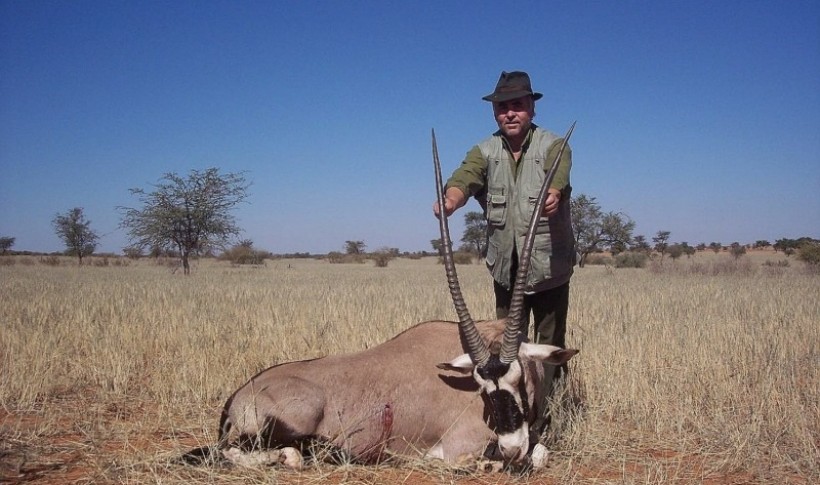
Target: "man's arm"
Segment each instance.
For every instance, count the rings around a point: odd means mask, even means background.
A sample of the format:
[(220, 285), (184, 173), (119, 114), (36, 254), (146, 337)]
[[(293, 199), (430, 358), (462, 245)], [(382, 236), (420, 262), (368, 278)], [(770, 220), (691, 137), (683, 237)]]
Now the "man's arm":
[[(445, 211), (448, 217), (456, 210), (465, 205), (470, 198), (480, 192), (485, 187), (487, 172), (487, 162), (484, 158), (478, 146), (474, 146), (467, 154), (463, 162), (454, 172), (447, 182), (445, 188)], [(433, 209), (435, 215), (438, 216), (439, 212), (438, 202), (435, 202)]]
[[(572, 162), (572, 155), (571, 148), (567, 145), (564, 151), (552, 182), (548, 191), (549, 195), (545, 204), (543, 213), (547, 216), (552, 216), (557, 212), (564, 190), (570, 184), (570, 174)], [(552, 143), (547, 153), (547, 160), (550, 165), (556, 158), (564, 139), (560, 138)], [(549, 170), (551, 166), (545, 166), (545, 170)]]

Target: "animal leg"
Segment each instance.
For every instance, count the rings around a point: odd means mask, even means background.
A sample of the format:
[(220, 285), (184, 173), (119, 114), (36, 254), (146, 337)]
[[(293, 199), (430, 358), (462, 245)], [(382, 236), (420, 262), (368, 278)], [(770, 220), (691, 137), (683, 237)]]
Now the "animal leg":
[(236, 393), (228, 409), (229, 420), (240, 439), (240, 447), (250, 452), (249, 448), (273, 448), (279, 446), (289, 446), (314, 437), (319, 423), (323, 418), (325, 402), (324, 392), (317, 386), (300, 378), (293, 377), (280, 380), (276, 386), (252, 381)]
[(283, 465), (291, 469), (300, 470), (302, 469), (303, 462), (301, 453), (295, 448), (291, 447), (269, 450), (258, 450), (244, 451), (236, 447), (231, 447), (222, 451), (223, 456), (228, 460), (235, 465), (245, 467), (256, 467), (274, 465)]

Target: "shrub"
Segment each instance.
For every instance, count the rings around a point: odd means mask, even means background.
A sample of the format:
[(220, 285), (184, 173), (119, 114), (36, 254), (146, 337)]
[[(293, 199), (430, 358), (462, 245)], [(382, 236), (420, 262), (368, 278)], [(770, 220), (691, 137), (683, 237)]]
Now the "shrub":
[(642, 252), (630, 252), (619, 253), (615, 258), (615, 268), (641, 268), (645, 267), (648, 260), (647, 254)]
[(613, 265), (613, 259), (609, 256), (602, 254), (589, 254), (586, 259), (585, 264), (592, 265)]
[(39, 262), (44, 265), (51, 266), (58, 266), (62, 263), (61, 262), (59, 257), (55, 255), (51, 255), (47, 256), (44, 256), (39, 258)]
[(123, 253), (127, 258), (132, 259), (138, 259), (143, 256), (141, 248), (131, 247), (123, 248)]
[(273, 257), (269, 252), (255, 249), (251, 240), (245, 240), (224, 251), (219, 255), (218, 259), (224, 261), (229, 261), (234, 265), (263, 265), (266, 258)]
[[(453, 253), (453, 259), (455, 264), (473, 264), (473, 254), (469, 252), (458, 251)], [(440, 256), (438, 259), (439, 264), (443, 264), (443, 258)]]
[(126, 267), (130, 266), (130, 261), (129, 259), (121, 258), (117, 257), (119, 258), (113, 258), (111, 262), (112, 266), (119, 267)]
[(250, 264), (255, 265), (264, 264), (264, 258), (262, 253), (251, 248), (241, 247), (236, 247), (231, 253), (229, 258), (232, 264), (241, 265)]
[(388, 252), (379, 251), (379, 252), (373, 253), (372, 258), (376, 267), (387, 267), (390, 261), (394, 259), (393, 255)]
[(332, 264), (352, 263), (356, 263), (360, 264), (365, 262), (365, 255), (361, 254), (344, 254), (340, 252), (335, 251), (328, 253), (327, 258), (328, 262)]
[(667, 248), (667, 252), (672, 259), (676, 260), (684, 254), (685, 249), (682, 245), (678, 244), (673, 244)]
[(373, 260), (376, 267), (387, 267), (390, 261), (398, 257), (400, 253), (398, 249), (386, 247), (382, 247), (369, 255), (369, 258)]
[(454, 253), (454, 260), (455, 264), (472, 264), (474, 256), (471, 252), (462, 251), (458, 251)]
[(736, 259), (737, 259), (746, 254), (746, 250), (745, 246), (740, 245), (736, 243), (734, 243), (731, 247), (730, 252), (732, 256)]
[(798, 250), (797, 255), (797, 259), (811, 266), (816, 266), (820, 267), (820, 244), (806, 243), (801, 246)]

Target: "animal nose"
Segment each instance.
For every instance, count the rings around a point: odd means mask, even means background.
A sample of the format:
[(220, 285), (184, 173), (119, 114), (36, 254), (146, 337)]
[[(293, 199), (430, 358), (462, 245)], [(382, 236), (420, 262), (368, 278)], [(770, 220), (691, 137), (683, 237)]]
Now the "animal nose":
[(512, 433), (499, 435), (499, 447), (505, 460), (512, 463), (520, 463), (526, 459), (529, 446), (529, 437), (526, 425)]
[(528, 458), (527, 453), (529, 447), (521, 447), (515, 446), (502, 450), (503, 461), (508, 465), (520, 465), (523, 463), (525, 463)]

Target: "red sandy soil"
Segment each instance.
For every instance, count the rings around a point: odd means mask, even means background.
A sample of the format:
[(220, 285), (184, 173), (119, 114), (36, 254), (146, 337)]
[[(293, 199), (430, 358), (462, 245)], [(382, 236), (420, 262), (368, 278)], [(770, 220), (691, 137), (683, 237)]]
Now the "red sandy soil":
[[(135, 420), (143, 421), (157, 411), (144, 404), (98, 403), (87, 393), (60, 396), (59, 402), (51, 402), (32, 412), (18, 412), (0, 409), (0, 483), (4, 484), (167, 483), (242, 483), (242, 477), (253, 477), (253, 483), (334, 484), (352, 483), (363, 484), (401, 483), (422, 485), (446, 483), (467, 485), (490, 484), (565, 484), (569, 475), (574, 483), (664, 483), (666, 477), (676, 483), (699, 483), (715, 485), (757, 483), (809, 483), (800, 477), (792, 475), (778, 476), (776, 481), (740, 471), (722, 472), (719, 460), (701, 455), (685, 455), (676, 451), (663, 449), (629, 450), (582, 463), (572, 462), (570, 474), (565, 473), (569, 462), (561, 458), (545, 472), (527, 476), (504, 473), (464, 473), (432, 467), (372, 466), (339, 466), (329, 465), (300, 472), (238, 469), (208, 469), (170, 463), (169, 458), (202, 444), (197, 437), (174, 432), (170, 423), (167, 429), (134, 425)], [(90, 434), (76, 423), (84, 419), (99, 424), (99, 431)]]

